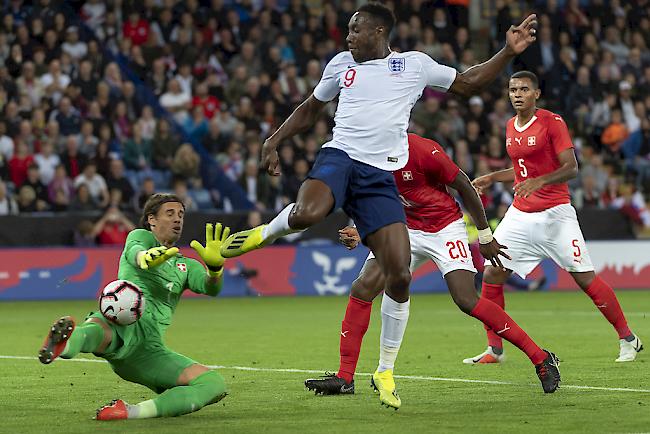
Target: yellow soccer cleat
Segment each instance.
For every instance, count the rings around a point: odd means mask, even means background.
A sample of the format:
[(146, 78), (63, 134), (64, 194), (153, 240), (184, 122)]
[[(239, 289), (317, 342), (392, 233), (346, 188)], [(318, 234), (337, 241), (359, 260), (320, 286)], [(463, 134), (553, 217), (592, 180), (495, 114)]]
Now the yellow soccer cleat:
[(240, 256), (250, 251), (264, 247), (264, 239), (262, 234), (263, 228), (268, 225), (261, 225), (252, 229), (235, 233), (231, 235), (222, 243), (220, 251), (222, 256), (225, 258), (230, 258)]
[(371, 385), (377, 393), (378, 391), (381, 404), (395, 409), (396, 410), (401, 407), (401, 400), (398, 394), (397, 395), (392, 369), (381, 372), (375, 371), (371, 380)]

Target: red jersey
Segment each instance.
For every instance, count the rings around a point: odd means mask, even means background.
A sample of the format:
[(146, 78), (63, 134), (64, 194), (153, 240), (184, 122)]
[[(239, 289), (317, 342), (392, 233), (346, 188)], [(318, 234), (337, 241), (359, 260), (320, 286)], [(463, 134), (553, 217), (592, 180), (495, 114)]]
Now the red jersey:
[(423, 138), (414, 134), (408, 134), (409, 159), (405, 167), (393, 172), (406, 214), (408, 228), (431, 233), (437, 232), (456, 220), (461, 219), (463, 215), (457, 202), (447, 190), (447, 185), (453, 182), (460, 170), (458, 166), (449, 158), (442, 147), (434, 141)]
[[(574, 148), (566, 125), (562, 117), (544, 109), (538, 109), (535, 114), (527, 124), (522, 127), (515, 125), (516, 117), (512, 118), (507, 122), (506, 131), (506, 150), (513, 163), (515, 178), (515, 184), (530, 178), (535, 178), (553, 172), (561, 166), (558, 159), (558, 155), (565, 150)], [(515, 196), (513, 205), (518, 209), (525, 212), (539, 212), (563, 204), (570, 203), (570, 197), (567, 183), (548, 185), (536, 191), (526, 198)]]

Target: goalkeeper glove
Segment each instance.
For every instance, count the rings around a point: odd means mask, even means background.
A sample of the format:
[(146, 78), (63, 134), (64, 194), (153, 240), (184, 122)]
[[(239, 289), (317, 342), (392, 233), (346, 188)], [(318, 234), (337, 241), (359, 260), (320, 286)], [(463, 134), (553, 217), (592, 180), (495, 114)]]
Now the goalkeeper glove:
[(209, 276), (218, 277), (223, 273), (223, 266), (225, 261), (220, 252), (221, 245), (227, 238), (230, 232), (230, 228), (226, 227), (222, 229), (222, 224), (218, 222), (215, 226), (209, 222), (206, 226), (206, 238), (205, 247), (195, 240), (191, 241), (190, 245), (199, 255), (207, 266)]
[(164, 246), (160, 246), (158, 247), (154, 247), (147, 250), (139, 253), (137, 262), (141, 269), (145, 270), (156, 267), (164, 262), (168, 259), (175, 256), (179, 251), (177, 247), (168, 248)]

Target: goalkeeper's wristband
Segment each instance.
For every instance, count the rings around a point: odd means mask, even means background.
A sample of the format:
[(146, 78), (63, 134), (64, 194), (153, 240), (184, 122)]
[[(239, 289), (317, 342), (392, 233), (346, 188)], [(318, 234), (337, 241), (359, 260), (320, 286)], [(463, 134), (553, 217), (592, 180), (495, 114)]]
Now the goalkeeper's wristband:
[(491, 243), (494, 238), (491, 229), (488, 227), (484, 229), (478, 229), (478, 239), (480, 244), (487, 244)]
[(224, 269), (223, 265), (218, 267), (213, 267), (209, 265), (206, 264), (207, 270), (208, 275), (211, 277), (220, 277), (223, 273)]

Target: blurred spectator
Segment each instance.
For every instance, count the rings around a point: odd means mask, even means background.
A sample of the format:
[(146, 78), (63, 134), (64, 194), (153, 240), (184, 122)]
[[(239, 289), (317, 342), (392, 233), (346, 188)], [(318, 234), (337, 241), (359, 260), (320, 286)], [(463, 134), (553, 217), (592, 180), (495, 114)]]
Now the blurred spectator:
[(111, 191), (116, 189), (121, 192), (121, 203), (118, 205), (125, 206), (132, 202), (135, 192), (130, 182), (124, 174), (124, 163), (118, 159), (113, 159), (110, 163), (109, 173), (106, 179), (107, 188)]
[(142, 138), (141, 132), (142, 128), (140, 124), (136, 123), (133, 127), (133, 137), (124, 143), (124, 153), (123, 157), (126, 168), (130, 170), (139, 171), (145, 171), (151, 169), (152, 163), (152, 151), (151, 142)]
[(33, 155), (29, 151), (28, 145), (19, 139), (15, 144), (15, 151), (13, 156), (9, 161), (8, 166), (10, 179), (16, 187), (23, 184), (27, 177), (27, 172), (28, 168), (32, 163), (34, 159)]
[(39, 211), (44, 210), (48, 208), (48, 194), (46, 186), (41, 182), (39, 168), (37, 164), (33, 163), (28, 167), (27, 176), (25, 182), (20, 186), (27, 186), (31, 187), (35, 195), (36, 203), (36, 207)]
[(80, 153), (78, 147), (78, 137), (71, 135), (66, 138), (64, 151), (60, 156), (61, 161), (65, 167), (68, 174), (73, 178), (75, 178), (80, 175), (83, 167), (85, 167), (88, 160), (86, 156)]
[(158, 123), (152, 146), (152, 154), (153, 164), (155, 168), (165, 170), (170, 168), (175, 154), (179, 146), (178, 139), (171, 134), (170, 125), (165, 119), (161, 119)]
[(152, 178), (146, 177), (142, 182), (139, 195), (138, 194), (136, 205), (136, 211), (141, 212), (146, 202), (149, 198), (151, 196), (156, 192), (155, 184)]
[(52, 206), (52, 211), (66, 211), (75, 197), (75, 189), (72, 180), (67, 175), (65, 168), (61, 163), (55, 168), (54, 176), (48, 185), (48, 201)]
[(177, 79), (171, 79), (167, 87), (167, 92), (161, 95), (160, 100), (161, 106), (174, 115), (174, 119), (179, 123), (183, 123), (188, 116), (188, 109), (191, 104), (191, 99), (189, 94), (183, 92)]
[(283, 187), (283, 195), (287, 197), (291, 203), (297, 199), (298, 190), (306, 178), (309, 171), (309, 166), (306, 160), (302, 159), (295, 160), (293, 173), (286, 178)]
[(181, 199), (185, 207), (186, 212), (199, 210), (197, 205), (189, 194), (188, 189), (187, 180), (180, 178), (176, 178), (173, 183), (172, 188), (174, 194)]
[(31, 186), (27, 185), (23, 185), (18, 189), (17, 200), (18, 208), (20, 213), (31, 213), (36, 212), (43, 211), (45, 208), (43, 204), (37, 200), (36, 194), (34, 190)]
[(623, 120), (621, 111), (617, 109), (613, 110), (610, 124), (604, 129), (601, 139), (602, 143), (613, 153), (617, 154), (624, 140), (628, 137), (629, 133), (627, 128)]
[(78, 185), (76, 189), (76, 193), (71, 203), (70, 202), (69, 210), (73, 211), (82, 212), (95, 211), (99, 209), (98, 205), (93, 198), (90, 193), (89, 186), (85, 183), (83, 183)]
[(50, 117), (50, 120), (56, 120), (59, 126), (59, 130), (61, 134), (66, 136), (80, 133), (81, 119), (79, 114), (76, 109), (72, 105), (71, 100), (67, 97), (62, 97), (59, 102), (58, 109), (53, 111)]
[(156, 118), (154, 116), (152, 107), (148, 105), (143, 107), (141, 116), (138, 122), (141, 128), (141, 135), (144, 140), (152, 140), (156, 132), (157, 122)]
[(41, 143), (40, 152), (34, 155), (34, 161), (38, 166), (40, 173), (40, 178), (44, 185), (48, 185), (54, 177), (56, 167), (60, 164), (60, 157), (54, 153), (54, 148), (52, 143), (47, 140)]
[(186, 179), (194, 178), (198, 177), (199, 173), (200, 157), (194, 150), (191, 144), (185, 143), (178, 148), (170, 167), (173, 174)]
[(215, 116), (208, 124), (208, 129), (201, 141), (202, 144), (208, 152), (215, 156), (220, 153), (224, 152), (228, 142), (226, 135), (222, 131), (220, 125), (220, 119)]
[(86, 185), (89, 189), (89, 193), (93, 200), (99, 207), (103, 207), (108, 204), (109, 196), (106, 182), (102, 176), (97, 173), (96, 169), (96, 165), (94, 161), (89, 161), (84, 168), (82, 173), (75, 178), (73, 182), (76, 189), (82, 184)]
[(17, 203), (7, 191), (6, 185), (0, 178), (0, 216), (5, 215), (13, 215), (18, 214), (19, 211)]
[(98, 245), (123, 245), (126, 241), (128, 233), (137, 227), (116, 207), (110, 207), (100, 219), (93, 227), (93, 234), (96, 234)]
[(208, 123), (206, 120), (203, 107), (199, 106), (192, 107), (191, 116), (190, 118), (189, 116), (183, 124), (183, 127), (185, 131), (189, 136), (191, 140), (196, 142), (200, 142), (202, 138), (206, 133), (208, 129)]
[(77, 247), (93, 247), (97, 245), (96, 239), (96, 235), (94, 232), (94, 225), (91, 221), (87, 220), (81, 220), (78, 224), (73, 233), (73, 245)]
[(79, 40), (78, 28), (76, 26), (72, 26), (67, 29), (66, 34), (66, 41), (61, 46), (62, 51), (66, 53), (71, 56), (74, 61), (77, 61), (82, 58), (86, 55), (88, 50), (87, 45), (84, 41)]
[(41, 83), (44, 88), (46, 96), (52, 99), (55, 104), (58, 104), (65, 90), (71, 81), (69, 76), (61, 72), (61, 64), (58, 59), (54, 59), (49, 62), (48, 72), (41, 77)]

